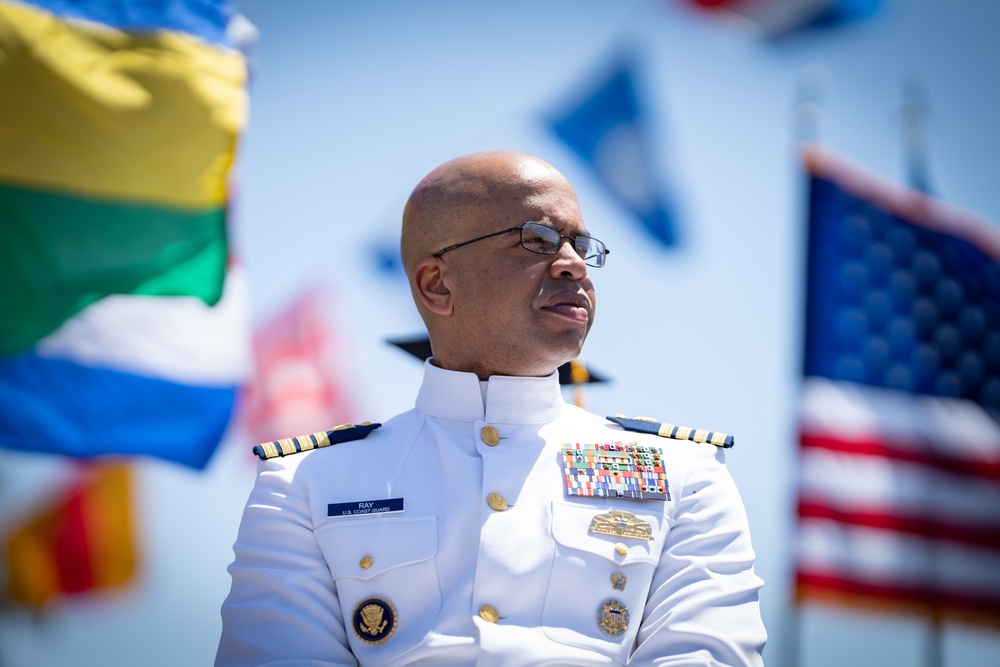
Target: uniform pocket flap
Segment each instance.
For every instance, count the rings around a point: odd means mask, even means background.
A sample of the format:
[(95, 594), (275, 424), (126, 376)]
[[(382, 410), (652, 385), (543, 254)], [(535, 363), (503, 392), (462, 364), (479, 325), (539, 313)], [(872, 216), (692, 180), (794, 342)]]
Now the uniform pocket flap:
[(347, 519), (330, 522), (315, 531), (315, 536), (334, 578), (349, 577), (368, 579), (394, 567), (428, 560), (436, 554), (438, 540), (436, 516), (415, 517), (393, 517), (385, 516), (370, 519)]
[[(593, 532), (589, 529), (596, 519), (599, 526), (605, 526), (610, 520), (616, 529), (620, 517), (611, 513), (623, 511), (605, 506), (595, 507), (552, 502), (552, 535), (559, 545), (598, 555), (608, 560), (622, 565), (641, 562), (656, 563), (659, 558), (661, 517), (633, 512), (627, 512), (634, 515), (634, 520), (629, 520), (627, 535), (617, 535), (613, 530), (606, 532)], [(625, 553), (621, 553), (620, 545), (624, 545)], [(648, 534), (648, 538), (633, 536)]]

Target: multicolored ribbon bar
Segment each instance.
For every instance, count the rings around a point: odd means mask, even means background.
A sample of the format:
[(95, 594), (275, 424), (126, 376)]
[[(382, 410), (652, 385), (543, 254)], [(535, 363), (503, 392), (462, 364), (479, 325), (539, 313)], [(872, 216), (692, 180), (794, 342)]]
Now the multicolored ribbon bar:
[(596, 497), (622, 498), (665, 501), (670, 499), (666, 475), (662, 462), (662, 451), (659, 447), (640, 446), (635, 443), (612, 442), (595, 444), (564, 444), (562, 451), (565, 483), (568, 495)]

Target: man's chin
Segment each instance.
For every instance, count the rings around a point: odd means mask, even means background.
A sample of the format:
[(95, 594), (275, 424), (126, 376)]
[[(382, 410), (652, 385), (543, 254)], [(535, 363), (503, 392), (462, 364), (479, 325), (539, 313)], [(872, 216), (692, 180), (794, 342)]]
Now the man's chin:
[(548, 356), (549, 364), (554, 370), (566, 363), (579, 357), (582, 352), (583, 347), (586, 337), (586, 330), (577, 334), (565, 333), (558, 338), (558, 345), (554, 345), (549, 348), (553, 354)]

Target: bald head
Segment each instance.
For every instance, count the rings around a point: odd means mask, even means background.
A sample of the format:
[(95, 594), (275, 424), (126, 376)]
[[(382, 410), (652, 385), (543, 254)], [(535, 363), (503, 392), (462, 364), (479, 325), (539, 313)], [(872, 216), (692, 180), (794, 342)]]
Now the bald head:
[(412, 278), (414, 268), (419, 261), (450, 244), (480, 233), (482, 222), (502, 218), (512, 203), (524, 197), (527, 192), (548, 180), (566, 181), (557, 170), (539, 158), (515, 151), (490, 151), (461, 156), (447, 162), (430, 172), (413, 190), (404, 209), (401, 240), (401, 253), (406, 274)]

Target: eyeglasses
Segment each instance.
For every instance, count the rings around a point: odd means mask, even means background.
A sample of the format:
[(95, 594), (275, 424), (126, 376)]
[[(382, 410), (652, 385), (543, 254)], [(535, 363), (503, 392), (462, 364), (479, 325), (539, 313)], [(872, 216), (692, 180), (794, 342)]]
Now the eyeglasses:
[(588, 266), (599, 268), (604, 266), (606, 257), (609, 252), (604, 243), (590, 236), (580, 235), (573, 237), (561, 235), (556, 229), (537, 222), (526, 222), (520, 225), (482, 236), (444, 248), (432, 256), (438, 258), (446, 252), (482, 240), (516, 231), (520, 231), (520, 245), (527, 250), (536, 253), (546, 255), (554, 255), (560, 250), (562, 239), (571, 241), (575, 250)]

